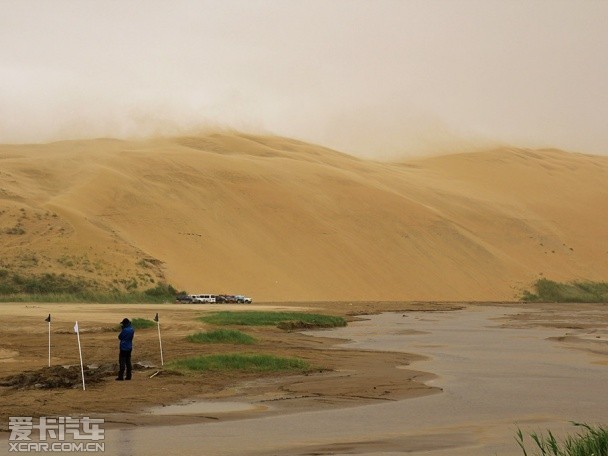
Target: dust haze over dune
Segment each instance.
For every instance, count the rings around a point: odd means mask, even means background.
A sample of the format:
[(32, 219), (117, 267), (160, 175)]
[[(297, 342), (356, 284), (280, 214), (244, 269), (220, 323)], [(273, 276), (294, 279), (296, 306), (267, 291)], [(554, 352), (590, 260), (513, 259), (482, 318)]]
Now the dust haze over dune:
[(41, 142), (99, 137), (144, 138), (153, 135), (178, 136), (222, 126), (256, 134), (276, 134), (321, 144), (361, 156), (385, 159), (422, 154), (467, 151), (511, 144), (522, 147), (551, 147), (600, 154), (608, 152), (608, 29), (604, 26), (608, 11), (607, 2), (461, 0), (448, 2), (402, 1), (183, 1), (81, 2), (62, 0), (48, 2), (3, 0), (0, 21), (0, 143)]
[(411, 1), (214, 1), (48, 2), (0, 0), (0, 153), (0, 268), (33, 275), (52, 271), (81, 276), (107, 287), (141, 289), (163, 280), (193, 292), (246, 293), (267, 300), (460, 299), (514, 299), (537, 278), (605, 280), (608, 270), (607, 233), (608, 183), (608, 49), (608, 2), (462, 0), (447, 2)]
[(120, 287), (134, 283), (140, 290), (162, 279), (191, 292), (248, 293), (258, 300), (514, 300), (537, 278), (603, 280), (608, 275), (608, 230), (604, 214), (608, 213), (608, 157), (544, 150), (506, 148), (389, 163), (360, 159), (329, 149), (281, 137), (219, 132), (205, 135), (134, 141), (104, 139), (60, 142), (43, 145), (0, 146), (0, 210), (1, 268), (23, 273), (64, 272)]

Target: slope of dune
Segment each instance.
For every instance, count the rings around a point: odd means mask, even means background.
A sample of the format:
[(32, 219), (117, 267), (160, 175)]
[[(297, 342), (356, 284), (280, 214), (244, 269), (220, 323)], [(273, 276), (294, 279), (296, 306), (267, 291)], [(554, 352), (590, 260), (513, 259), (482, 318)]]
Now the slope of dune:
[(608, 158), (550, 150), (503, 149), (391, 163), (367, 161), (324, 148), (284, 138), (225, 133), (143, 141), (98, 140), (61, 142), (43, 145), (0, 145), (0, 268), (24, 273), (63, 272), (120, 288), (144, 288), (164, 279), (189, 292), (246, 293), (259, 300), (513, 300), (540, 275), (559, 280), (608, 279)]

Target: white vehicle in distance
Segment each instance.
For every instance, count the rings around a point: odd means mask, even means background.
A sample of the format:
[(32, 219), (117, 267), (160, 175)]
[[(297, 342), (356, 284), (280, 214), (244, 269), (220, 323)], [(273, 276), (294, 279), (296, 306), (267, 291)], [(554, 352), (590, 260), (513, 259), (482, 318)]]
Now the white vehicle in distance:
[(235, 296), (238, 303), (252, 303), (252, 298), (242, 295), (237, 295)]
[(216, 303), (216, 297), (215, 295), (207, 294), (200, 294), (196, 295), (192, 295), (192, 302), (195, 303)]

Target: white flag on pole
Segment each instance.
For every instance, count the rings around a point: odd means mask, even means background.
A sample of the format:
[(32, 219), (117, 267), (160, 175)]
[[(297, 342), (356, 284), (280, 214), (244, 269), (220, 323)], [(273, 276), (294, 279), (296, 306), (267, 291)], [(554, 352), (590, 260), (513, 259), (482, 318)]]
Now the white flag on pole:
[(157, 323), (158, 333), (160, 349), (161, 366), (164, 366), (163, 353), (162, 347), (162, 343), (160, 329), (160, 324), (159, 315), (157, 312), (156, 315), (154, 319)]
[(86, 388), (85, 385), (84, 370), (81, 346), (79, 332), (78, 323), (77, 320), (74, 326), (74, 330), (77, 335), (79, 353), (80, 359), (81, 369), (81, 373), (83, 390), (87, 389)]

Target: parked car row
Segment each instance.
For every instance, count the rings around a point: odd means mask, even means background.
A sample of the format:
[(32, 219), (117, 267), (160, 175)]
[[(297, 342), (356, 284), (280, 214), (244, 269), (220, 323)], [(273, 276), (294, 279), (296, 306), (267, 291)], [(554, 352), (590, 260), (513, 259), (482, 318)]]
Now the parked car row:
[(216, 302), (221, 303), (252, 303), (252, 298), (242, 295), (217, 295), (216, 298)]
[(196, 294), (190, 295), (180, 295), (176, 296), (176, 302), (181, 303), (252, 303), (252, 298), (242, 295), (230, 295)]

